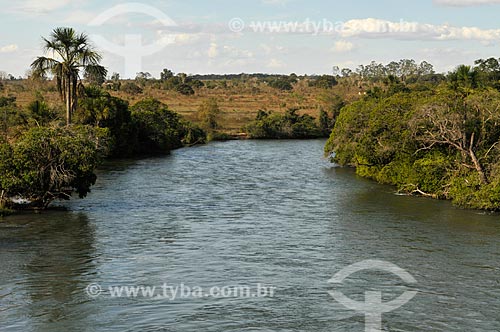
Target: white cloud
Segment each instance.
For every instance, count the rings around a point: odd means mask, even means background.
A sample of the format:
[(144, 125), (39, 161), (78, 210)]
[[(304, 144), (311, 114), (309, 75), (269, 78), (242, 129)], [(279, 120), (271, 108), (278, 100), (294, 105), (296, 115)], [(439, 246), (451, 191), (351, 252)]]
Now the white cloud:
[(261, 0), (262, 3), (266, 5), (277, 5), (284, 6), (291, 0)]
[(274, 55), (286, 52), (287, 51), (283, 46), (275, 45), (270, 45), (263, 43), (262, 42), (259, 46), (259, 47), (263, 52), (266, 55)]
[(434, 3), (438, 5), (447, 6), (461, 7), (470, 6), (489, 5), (494, 4), (500, 4), (500, 0), (434, 0)]
[(339, 34), (343, 37), (385, 38), (389, 38), (413, 40), (467, 40), (490, 41), (500, 41), (500, 29), (491, 29), (487, 30), (474, 27), (458, 27), (447, 25), (437, 25), (414, 22), (408, 22), (404, 21), (396, 22), (372, 18), (356, 19), (345, 22)]
[(432, 63), (437, 68), (442, 71), (450, 71), (456, 68), (460, 64), (472, 64), (476, 59), (488, 57), (487, 53), (485, 54), (478, 50), (473, 48), (467, 49), (469, 48), (445, 47), (435, 47), (431, 48), (423, 48), (417, 51), (414, 55), (422, 59), (424, 59)]
[(69, 0), (26, 0), (16, 7), (17, 10), (32, 13), (48, 13), (66, 6), (72, 2)]
[(213, 42), (209, 44), (211, 45), (210, 46), (208, 52), (208, 56), (209, 58), (213, 58), (217, 57), (219, 53), (218, 48), (218, 47), (217, 43)]
[(271, 59), (267, 65), (267, 67), (274, 69), (278, 69), (286, 67), (285, 66), (285, 64), (281, 61), (277, 59), (273, 58), (274, 59)]
[(336, 41), (332, 49), (334, 52), (341, 53), (346, 53), (352, 51), (354, 48), (354, 44), (348, 41), (342, 40)]
[(91, 22), (97, 15), (96, 13), (88, 11), (79, 10), (75, 10), (71, 12), (67, 14), (66, 14), (63, 20), (64, 23), (73, 24), (87, 24)]
[(158, 30), (157, 35), (159, 39), (158, 43), (162, 43), (168, 45), (172, 44), (177, 45), (188, 45), (197, 43), (206, 34), (200, 33), (171, 33), (167, 31), (162, 30)]
[(18, 50), (18, 45), (14, 44), (9, 44), (11, 45), (5, 45), (7, 46), (0, 47), (0, 53), (10, 53), (14, 52)]
[(223, 54), (231, 58), (253, 58), (254, 56), (252, 52), (247, 50), (241, 50), (235, 47), (231, 46), (224, 46), (223, 49)]

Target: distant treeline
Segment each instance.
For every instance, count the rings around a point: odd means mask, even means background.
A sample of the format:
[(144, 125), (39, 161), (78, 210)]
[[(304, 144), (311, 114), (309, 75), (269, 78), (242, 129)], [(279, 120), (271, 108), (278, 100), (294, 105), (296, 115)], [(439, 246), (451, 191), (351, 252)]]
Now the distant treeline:
[(202, 81), (213, 80), (243, 80), (250, 79), (254, 78), (263, 80), (272, 79), (277, 79), (290, 76), (301, 79), (308, 78), (313, 79), (323, 75), (312, 74), (310, 75), (297, 75), (292, 73), (291, 75), (278, 74), (254, 73), (242, 73), (238, 74), (197, 74), (189, 76), (191, 77)]

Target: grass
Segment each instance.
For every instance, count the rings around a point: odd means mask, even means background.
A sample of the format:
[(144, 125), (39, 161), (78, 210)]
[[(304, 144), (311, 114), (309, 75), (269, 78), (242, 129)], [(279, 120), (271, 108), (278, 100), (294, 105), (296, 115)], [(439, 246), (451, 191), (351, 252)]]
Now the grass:
[[(297, 83), (292, 91), (282, 91), (269, 87), (265, 83), (257, 81), (251, 81), (243, 83), (238, 81), (230, 81), (225, 88), (218, 87), (211, 89), (205, 87), (197, 90), (195, 95), (186, 96), (177, 92), (156, 88), (152, 85), (143, 88), (143, 93), (134, 95), (119, 91), (109, 91), (112, 95), (128, 101), (131, 105), (146, 97), (153, 97), (168, 105), (170, 109), (182, 115), (194, 123), (198, 122), (196, 113), (200, 105), (209, 98), (215, 98), (222, 112), (219, 121), (222, 132), (234, 135), (242, 132), (243, 127), (255, 119), (257, 112), (261, 110), (283, 113), (290, 108), (295, 108), (299, 110), (298, 114), (308, 114), (318, 119), (320, 109), (329, 110), (329, 96), (338, 95), (349, 102), (359, 98), (359, 87), (354, 83), (344, 82), (328, 90), (310, 87), (306, 80)], [(64, 106), (55, 87), (55, 82), (34, 82), (29, 80), (5, 82), (4, 91), (0, 95), (14, 95), (17, 99), (16, 103), (21, 107), (25, 107), (36, 98), (37, 93), (41, 94), (51, 107), (59, 109), (63, 112)]]

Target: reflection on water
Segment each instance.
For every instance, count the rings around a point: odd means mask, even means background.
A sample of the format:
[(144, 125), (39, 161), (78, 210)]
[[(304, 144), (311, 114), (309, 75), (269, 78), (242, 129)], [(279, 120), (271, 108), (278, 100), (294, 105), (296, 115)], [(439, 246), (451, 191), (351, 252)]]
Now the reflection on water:
[[(341, 307), (326, 292), (333, 287), (327, 282), (335, 273), (347, 265), (367, 259), (381, 259), (397, 264), (415, 276), (419, 293), (409, 304), (383, 317), (386, 331), (500, 331), (499, 255), (500, 227), (498, 215), (459, 210), (446, 202), (395, 195), (393, 189), (357, 177), (352, 170), (334, 168), (321, 157), (324, 141), (308, 141), (246, 141), (219, 143), (176, 151), (169, 157), (110, 162), (100, 171), (98, 183), (88, 198), (68, 203), (69, 212), (53, 212), (40, 215), (12, 217), (0, 224), (0, 331), (9, 331), (206, 331), (362, 331), (364, 318)], [(174, 300), (87, 298), (84, 288), (90, 283), (109, 285), (160, 285), (164, 282), (204, 287), (263, 283), (277, 287), (275, 298), (185, 299)], [(341, 289), (352, 298), (362, 300), (366, 289), (383, 289), (385, 301), (399, 296), (405, 289), (396, 276), (367, 272), (354, 275)]]
[(15, 216), (0, 225), (0, 260), (2, 264), (2, 272), (0, 276), (1, 293), (0, 298), (0, 322), (9, 322), (9, 327), (21, 331), (35, 330), (40, 331), (52, 331), (52, 327), (63, 321), (65, 328), (70, 329), (73, 325), (75, 330), (85, 323), (82, 313), (87, 299), (81, 295), (81, 290), (87, 283), (84, 277), (93, 274), (96, 255), (93, 247), (94, 232), (85, 214), (55, 213), (48, 213), (36, 216)]

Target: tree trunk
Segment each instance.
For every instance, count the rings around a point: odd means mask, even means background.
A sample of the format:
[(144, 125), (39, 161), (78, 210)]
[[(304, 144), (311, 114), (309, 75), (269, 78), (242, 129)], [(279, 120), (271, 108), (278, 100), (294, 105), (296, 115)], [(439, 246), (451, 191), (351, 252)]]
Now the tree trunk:
[(480, 163), (472, 149), (470, 149), (469, 152), (469, 154), (474, 164), (474, 166), (479, 175), (480, 179), (482, 184), (488, 184), (488, 180), (484, 171)]
[(468, 153), (472, 160), (475, 168), (479, 175), (481, 183), (484, 184), (488, 184), (488, 181), (485, 173), (482, 166), (476, 156), (473, 150), (474, 143), (475, 139), (475, 133), (472, 133), (471, 135), (469, 149)]
[(66, 99), (66, 114), (67, 126), (70, 126), (72, 121), (72, 111), (73, 105), (72, 107), (71, 86), (71, 81), (69, 76), (67, 79), (67, 85), (66, 90), (67, 88)]
[(5, 207), (4, 200), (4, 195), (5, 191), (3, 190), (1, 191), (0, 200), (0, 209), (3, 209)]

